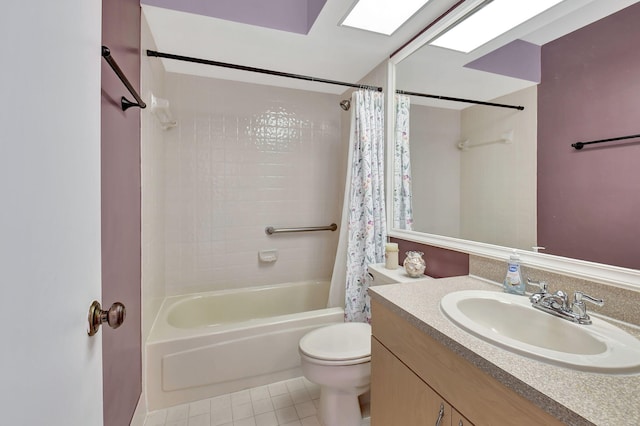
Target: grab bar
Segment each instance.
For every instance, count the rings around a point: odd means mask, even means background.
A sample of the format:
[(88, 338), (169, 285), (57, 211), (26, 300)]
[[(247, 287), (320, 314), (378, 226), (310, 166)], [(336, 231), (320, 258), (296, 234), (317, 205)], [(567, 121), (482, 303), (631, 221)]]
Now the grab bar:
[(269, 226), (265, 228), (265, 234), (270, 235), (277, 233), (304, 232), (317, 231), (326, 231), (328, 230), (333, 231), (337, 230), (337, 225), (334, 223), (328, 226), (310, 227), (285, 228), (274, 228), (273, 226)]
[(121, 69), (115, 61), (111, 55), (109, 47), (102, 46), (102, 56), (110, 66), (115, 73), (124, 85), (135, 99), (137, 103), (132, 102), (123, 96), (121, 98), (121, 107), (124, 112), (131, 107), (138, 107), (142, 109), (147, 108), (145, 103), (138, 94)]
[(471, 148), (488, 145), (500, 143), (509, 144), (513, 142), (514, 134), (513, 130), (502, 134), (500, 139), (490, 141), (482, 142), (478, 142), (474, 144), (470, 144), (470, 142), (468, 139), (461, 142), (457, 145), (458, 149), (462, 151), (466, 151)]

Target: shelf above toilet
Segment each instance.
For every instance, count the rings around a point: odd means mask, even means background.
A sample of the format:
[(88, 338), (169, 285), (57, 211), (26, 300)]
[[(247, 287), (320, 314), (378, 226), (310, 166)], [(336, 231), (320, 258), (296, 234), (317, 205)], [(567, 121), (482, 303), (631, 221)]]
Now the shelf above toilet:
[(431, 280), (432, 278), (426, 275), (418, 278), (413, 278), (408, 275), (403, 267), (401, 266), (393, 270), (385, 268), (384, 262), (377, 264), (368, 264), (368, 272), (374, 277), (370, 284), (371, 286), (407, 282), (411, 282), (422, 279)]

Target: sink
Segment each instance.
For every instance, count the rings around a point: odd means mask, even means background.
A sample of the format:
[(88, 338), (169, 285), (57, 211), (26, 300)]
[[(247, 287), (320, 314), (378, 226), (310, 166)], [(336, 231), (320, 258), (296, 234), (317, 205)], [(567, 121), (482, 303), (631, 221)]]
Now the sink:
[(584, 371), (614, 374), (631, 374), (640, 372), (640, 340), (618, 327), (598, 318), (592, 318), (593, 323), (589, 325), (582, 325), (571, 322), (533, 308), (527, 297), (490, 291), (469, 290), (450, 293), (441, 299), (440, 307), (445, 316), (460, 328), (490, 343), (511, 351), (545, 362)]

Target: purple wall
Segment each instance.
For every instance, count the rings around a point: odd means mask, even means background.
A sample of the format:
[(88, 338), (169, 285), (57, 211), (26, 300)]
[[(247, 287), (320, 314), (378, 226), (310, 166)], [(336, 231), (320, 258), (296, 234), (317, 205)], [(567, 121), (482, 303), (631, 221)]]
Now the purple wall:
[(213, 1), (207, 0), (141, 0), (142, 4), (208, 16), (263, 27), (303, 34), (307, 35), (327, 0), (217, 0)]
[(542, 47), (542, 81), (538, 90), (538, 244), (547, 248), (545, 253), (640, 269), (640, 143), (611, 143), (591, 146), (578, 151), (570, 147), (571, 143), (640, 133), (640, 24), (640, 3), (614, 14)]
[(406, 258), (406, 251), (420, 251), (424, 253), (424, 257), (426, 264), (425, 274), (435, 278), (442, 278), (469, 275), (469, 254), (431, 246), (395, 238), (390, 238), (391, 242), (398, 243), (399, 249), (399, 262), (401, 266)]
[[(120, 97), (124, 95), (130, 100), (134, 100), (104, 59), (102, 65), (101, 144), (102, 182), (102, 299), (103, 309), (107, 309), (115, 300), (124, 303), (127, 310), (126, 320), (120, 328), (114, 330), (106, 326), (102, 326), (103, 351), (104, 426), (129, 425), (141, 392), (141, 298), (140, 159), (140, 110), (132, 107), (124, 113), (120, 107)], [(139, 91), (140, 61), (140, 8), (138, 0), (103, 0), (102, 35), (103, 44), (109, 47), (114, 58), (134, 87)]]
[(525, 80), (533, 81), (539, 83), (541, 76), (541, 70), (540, 66), (541, 56), (541, 50), (540, 46), (521, 40), (514, 40), (514, 41), (479, 58), (465, 65), (465, 67), (489, 72)]

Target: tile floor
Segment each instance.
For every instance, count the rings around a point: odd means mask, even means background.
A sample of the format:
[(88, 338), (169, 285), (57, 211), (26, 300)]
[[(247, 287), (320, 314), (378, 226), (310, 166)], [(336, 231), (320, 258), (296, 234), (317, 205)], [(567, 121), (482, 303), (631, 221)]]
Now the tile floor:
[[(300, 376), (300, 378), (288, 380), (178, 406), (152, 412), (147, 415), (144, 425), (149, 426), (321, 426), (316, 414), (319, 406), (319, 387)], [(369, 426), (368, 406), (364, 406), (363, 410), (364, 418), (361, 426)]]

